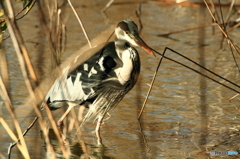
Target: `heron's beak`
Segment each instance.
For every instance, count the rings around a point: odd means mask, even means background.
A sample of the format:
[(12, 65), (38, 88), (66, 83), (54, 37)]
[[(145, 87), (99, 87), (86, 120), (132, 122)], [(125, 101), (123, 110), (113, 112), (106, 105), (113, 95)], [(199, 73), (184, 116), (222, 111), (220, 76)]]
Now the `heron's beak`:
[(156, 56), (150, 47), (137, 35), (133, 36), (136, 38), (134, 39), (137, 44), (141, 47), (148, 53), (151, 55)]

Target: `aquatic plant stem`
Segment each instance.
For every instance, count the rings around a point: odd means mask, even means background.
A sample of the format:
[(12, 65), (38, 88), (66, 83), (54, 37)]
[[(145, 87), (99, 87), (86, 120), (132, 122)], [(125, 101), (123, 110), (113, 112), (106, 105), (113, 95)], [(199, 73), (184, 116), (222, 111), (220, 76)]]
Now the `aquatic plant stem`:
[(88, 36), (86, 32), (82, 22), (79, 15), (77, 13), (72, 4), (70, 0), (68, 0), (68, 2), (76, 17), (82, 29), (85, 36), (90, 47), (91, 49), (92, 47), (92, 46)]

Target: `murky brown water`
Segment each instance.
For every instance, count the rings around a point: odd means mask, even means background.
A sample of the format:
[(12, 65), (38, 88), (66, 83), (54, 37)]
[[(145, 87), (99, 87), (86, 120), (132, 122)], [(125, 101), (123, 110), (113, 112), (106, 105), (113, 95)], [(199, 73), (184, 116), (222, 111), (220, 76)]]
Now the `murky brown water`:
[[(227, 100), (237, 93), (207, 79), (184, 67), (165, 59), (161, 65), (152, 91), (140, 122), (137, 118), (146, 95), (160, 56), (155, 58), (138, 49), (141, 55), (142, 67), (140, 79), (134, 88), (111, 113), (111, 118), (105, 122), (101, 131), (104, 147), (98, 147), (94, 132), (95, 124), (87, 123), (82, 130), (84, 140), (89, 154), (97, 158), (210, 158), (209, 150), (224, 151), (240, 151), (239, 124), (239, 96), (231, 103)], [(229, 47), (224, 40), (222, 49), (220, 47), (222, 35), (216, 26), (214, 35), (211, 27), (204, 28), (170, 35), (169, 37), (160, 37), (159, 34), (186, 29), (211, 23), (211, 18), (206, 8), (198, 6), (164, 5), (150, 2), (141, 4), (141, 19), (143, 26), (141, 36), (149, 46), (162, 53), (165, 47), (169, 47), (181, 53), (217, 73), (234, 82), (238, 82), (239, 74), (234, 63)], [(115, 25), (123, 19), (130, 19), (138, 23), (135, 11), (139, 9), (140, 3), (115, 3), (106, 12), (108, 19), (100, 13), (107, 2), (97, 1), (79, 2), (75, 1), (74, 6), (81, 17), (91, 40), (111, 25)], [(48, 60), (48, 45), (45, 41), (41, 26), (39, 22), (37, 9), (33, 9), (25, 18), (19, 21), (26, 44), (36, 67), (44, 64), (43, 73), (49, 67)], [(11, 82), (11, 92), (14, 106), (20, 108), (28, 96), (28, 92), (25, 86), (11, 40), (7, 39), (3, 44), (8, 57)], [(82, 47), (86, 42), (80, 27), (72, 13), (67, 23), (67, 33), (68, 37), (66, 51), (63, 56), (63, 60)], [(46, 158), (45, 146), (37, 123), (28, 133), (25, 138), (32, 158)], [(75, 132), (69, 132), (68, 138), (71, 142), (70, 147), (74, 159), (83, 156), (81, 145), (76, 138)], [(1, 155), (6, 156), (8, 147), (12, 140), (0, 125), (0, 149)], [(175, 60), (193, 67), (193, 65), (186, 60), (168, 50), (167, 55)], [(25, 130), (33, 119), (34, 115), (19, 119), (23, 130)], [(240, 46), (239, 39), (239, 29), (236, 29), (228, 34), (234, 41), (236, 45)], [(7, 122), (11, 124), (11, 118), (7, 116), (7, 111), (0, 105), (2, 115)], [(23, 158), (19, 151), (13, 148), (11, 158)], [(53, 146), (59, 145), (54, 135), (49, 135)], [(216, 158), (239, 158), (239, 156), (216, 156)], [(54, 114), (58, 119), (63, 110), (56, 110)], [(227, 15), (228, 7), (223, 7), (223, 14)], [(202, 71), (199, 67), (194, 67), (198, 70)], [(40, 51), (44, 56), (39, 56)], [(234, 15), (232, 20), (238, 16)], [(40, 57), (42, 60), (36, 60)]]

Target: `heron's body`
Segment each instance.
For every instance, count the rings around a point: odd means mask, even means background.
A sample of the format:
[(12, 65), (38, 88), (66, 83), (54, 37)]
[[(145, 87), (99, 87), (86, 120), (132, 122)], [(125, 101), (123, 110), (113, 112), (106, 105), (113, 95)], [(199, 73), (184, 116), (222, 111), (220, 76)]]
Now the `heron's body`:
[[(140, 69), (140, 59), (138, 53), (133, 47), (125, 45), (124, 49), (124, 53), (122, 55), (122, 59), (119, 58), (116, 51), (116, 47), (114, 42), (110, 42), (104, 47), (87, 60), (82, 64), (72, 71), (67, 74), (67, 76), (57, 79), (47, 95), (45, 99), (51, 110), (57, 109), (65, 105), (68, 105), (68, 102), (75, 103), (79, 105), (82, 105), (86, 103), (93, 103), (97, 98), (105, 93), (104, 97), (106, 101), (102, 101), (101, 107), (107, 107), (109, 99), (105, 94), (111, 92), (111, 98), (115, 96), (119, 98), (118, 95), (119, 94), (123, 95), (130, 91), (137, 81)], [(120, 101), (122, 97), (118, 100), (115, 101)], [(128, 58), (132, 56), (135, 58)], [(119, 102), (113, 102), (117, 104)], [(124, 60), (124, 63), (121, 61)]]
[[(138, 79), (140, 68), (140, 59), (137, 50), (130, 45), (140, 46), (150, 54), (154, 55), (150, 48), (146, 45), (138, 35), (137, 27), (135, 23), (129, 20), (125, 20), (120, 22), (115, 30), (116, 38), (114, 42), (110, 42), (100, 49), (94, 54), (90, 58), (84, 59), (84, 61), (72, 71), (68, 71), (69, 67), (63, 70), (63, 75), (57, 79), (45, 98), (47, 104), (52, 110), (57, 109), (65, 105), (69, 105), (69, 108), (59, 121), (61, 122), (74, 105), (90, 105), (90, 108), (84, 119), (85, 120), (98, 116), (101, 123), (103, 117), (108, 111), (119, 103), (126, 93), (128, 93), (133, 87)], [(98, 126), (97, 130), (99, 130)]]

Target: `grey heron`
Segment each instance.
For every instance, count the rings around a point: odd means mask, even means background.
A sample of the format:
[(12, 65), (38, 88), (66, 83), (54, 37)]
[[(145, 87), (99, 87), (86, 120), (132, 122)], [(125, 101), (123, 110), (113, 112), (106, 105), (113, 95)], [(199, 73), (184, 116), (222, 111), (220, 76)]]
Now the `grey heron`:
[(66, 105), (69, 107), (59, 120), (57, 125), (61, 125), (66, 116), (74, 106), (85, 106), (89, 107), (88, 113), (84, 116), (82, 124), (86, 121), (92, 118), (98, 118), (96, 129), (96, 132), (99, 132), (102, 121), (106, 113), (120, 102), (124, 96), (126, 94), (131, 90), (137, 81), (140, 70), (140, 60), (138, 52), (133, 46), (139, 46), (151, 55), (155, 55), (151, 48), (139, 37), (137, 24), (130, 20), (120, 21), (115, 29), (115, 34), (116, 38), (114, 42), (110, 42), (106, 44), (98, 50), (91, 56), (87, 58), (79, 65), (74, 69), (70, 71), (68, 70), (63, 70), (64, 75), (58, 78), (52, 86), (45, 98), (45, 103), (49, 106), (50, 110), (54, 110)]

